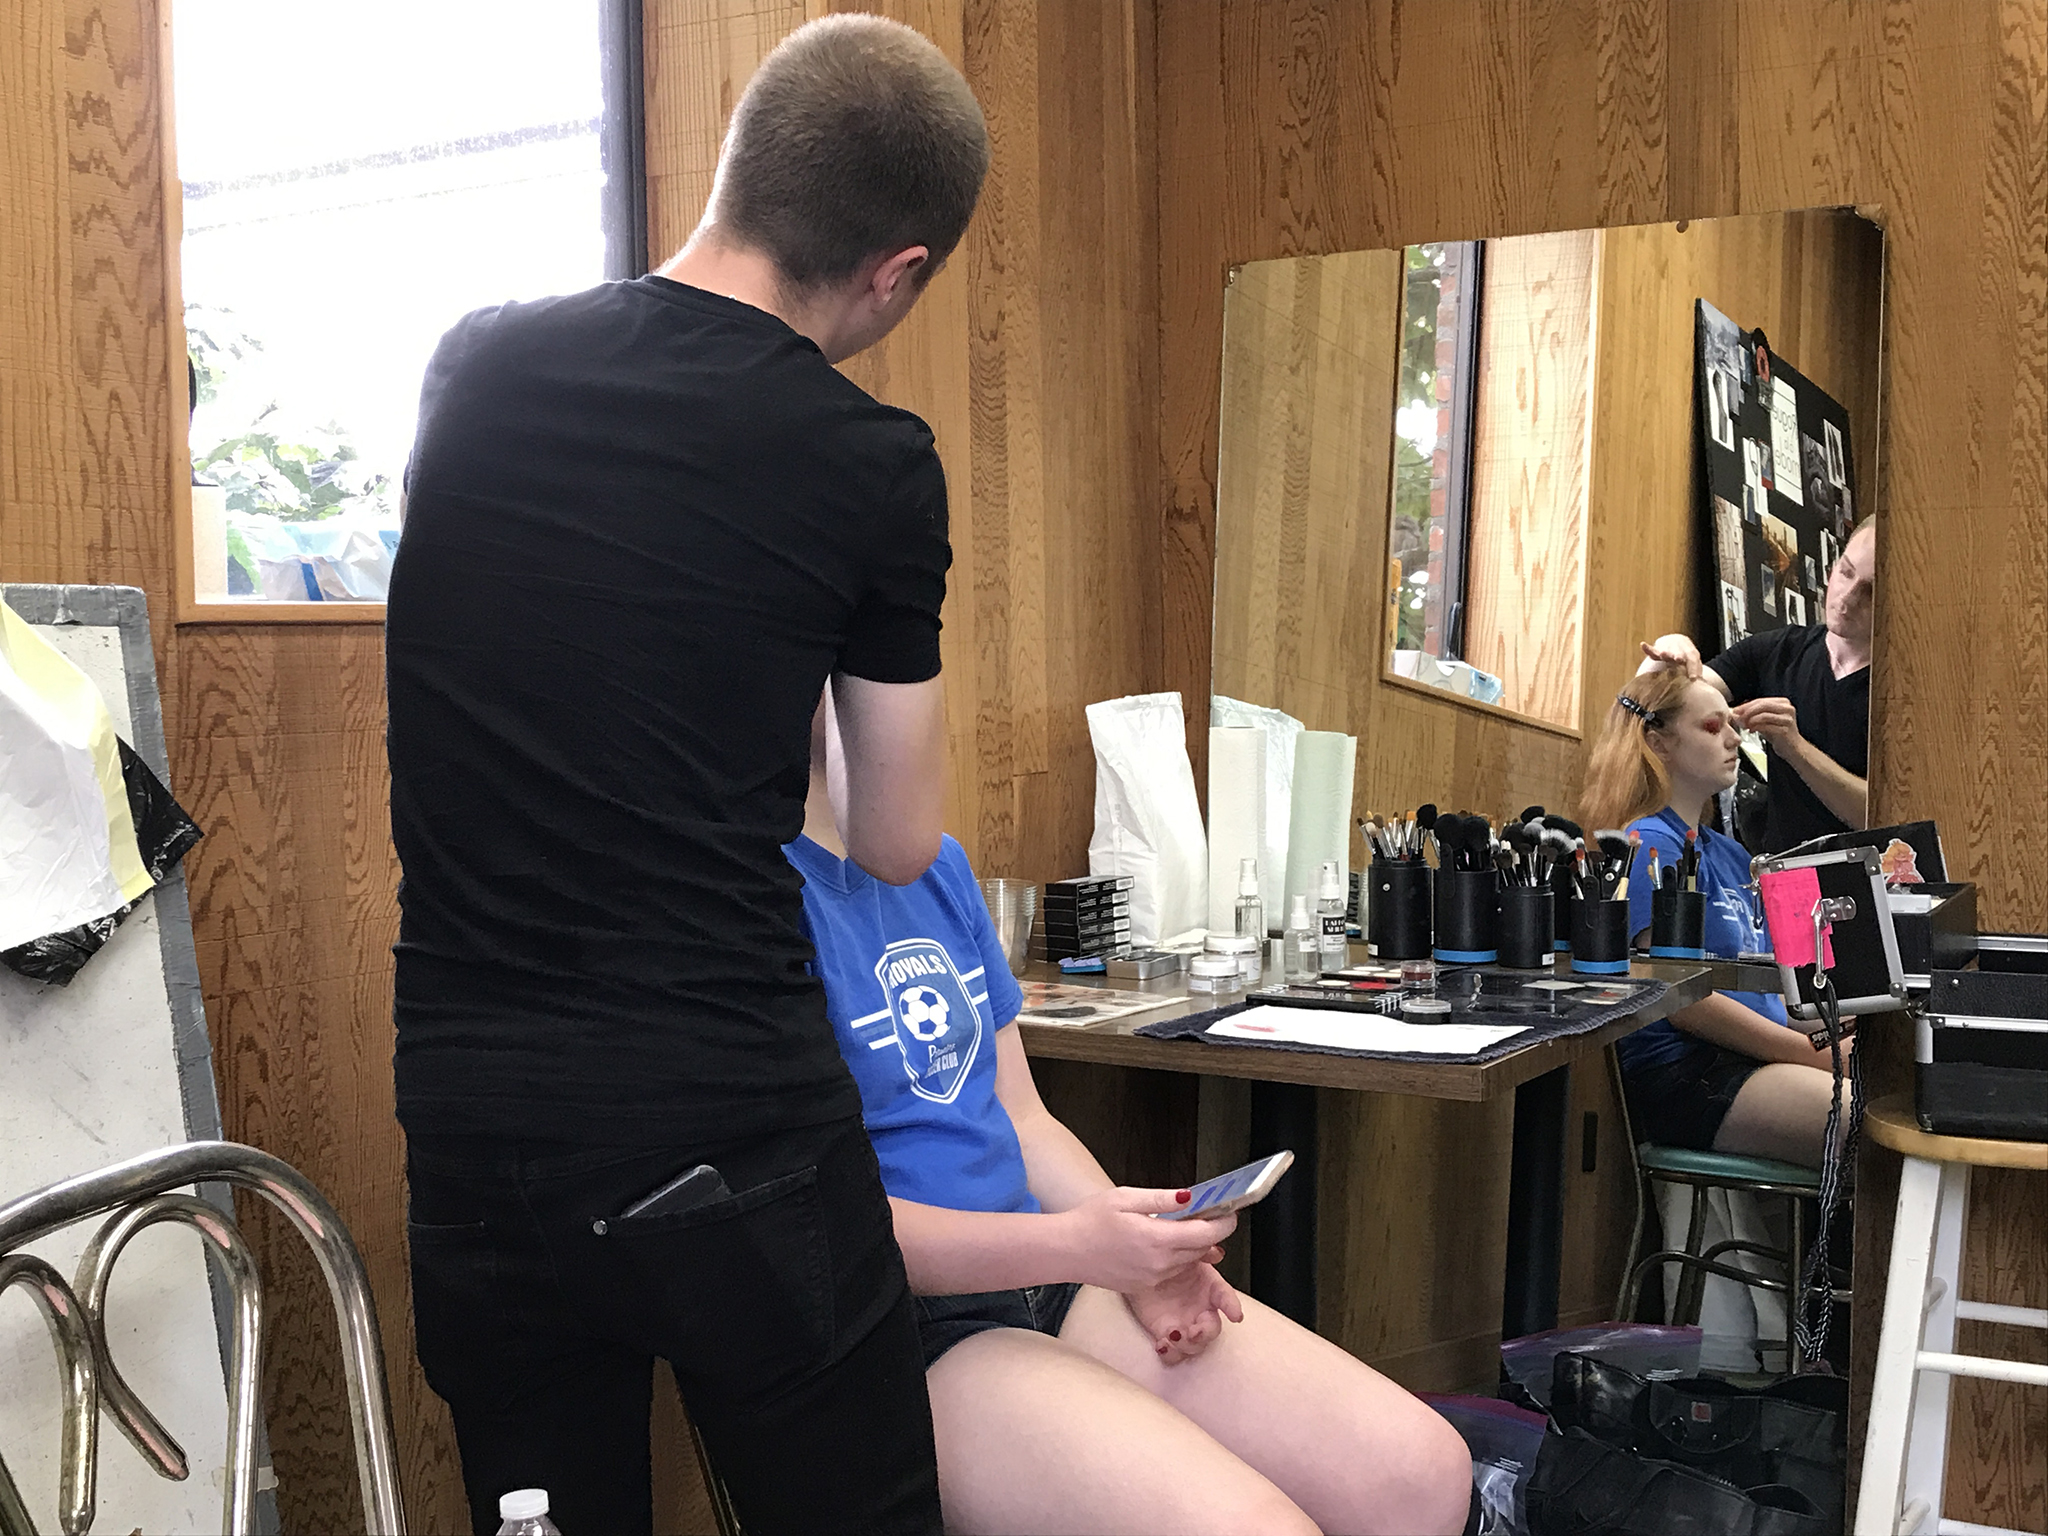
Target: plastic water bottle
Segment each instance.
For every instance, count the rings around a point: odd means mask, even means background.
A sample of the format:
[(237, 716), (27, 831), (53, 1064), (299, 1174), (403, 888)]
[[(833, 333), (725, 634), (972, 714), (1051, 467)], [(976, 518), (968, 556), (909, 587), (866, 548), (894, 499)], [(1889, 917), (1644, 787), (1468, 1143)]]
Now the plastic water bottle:
[(1261, 947), (1266, 943), (1267, 931), (1263, 905), (1260, 894), (1257, 859), (1244, 857), (1240, 862), (1239, 893), (1235, 908), (1235, 929), (1237, 937), (1254, 939)]
[(1344, 970), (1349, 964), (1346, 907), (1343, 875), (1336, 860), (1326, 860), (1321, 862), (1318, 895), (1319, 971), (1326, 974)]
[(496, 1536), (561, 1536), (559, 1529), (549, 1518), (549, 1497), (546, 1489), (519, 1489), (502, 1495), (499, 1501), (501, 1523)]
[(1291, 911), (1285, 934), (1286, 963), (1285, 980), (1289, 983), (1313, 982), (1320, 973), (1320, 952), (1318, 931), (1308, 911), (1308, 896), (1304, 893), (1296, 893), (1291, 899)]

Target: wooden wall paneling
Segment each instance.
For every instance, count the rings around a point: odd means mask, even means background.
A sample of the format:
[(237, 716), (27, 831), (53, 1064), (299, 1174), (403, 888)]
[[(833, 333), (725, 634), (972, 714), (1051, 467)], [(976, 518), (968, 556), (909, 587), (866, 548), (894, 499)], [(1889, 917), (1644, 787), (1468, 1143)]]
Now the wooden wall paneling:
[[(1986, 924), (2039, 930), (2048, 917), (2048, 748), (2038, 727), (2048, 627), (2048, 299), (2048, 9), (2037, 0), (1832, 1), (1791, 8), (1766, 3), (1579, 6), (1527, 0), (1475, 9), (1184, 0), (1159, 11), (1163, 662), (1180, 687), (1199, 687), (1207, 662), (1211, 481), (1223, 269), (1227, 263), (1445, 238), (1840, 205), (1877, 207), (1886, 223), (1881, 567), (1874, 694), (1873, 816), (1936, 816), (1960, 871), (1980, 883)], [(1466, 754), (1515, 774), (1542, 745), (1382, 704), (1381, 752), (1360, 769), (1387, 793), (1425, 771), (1424, 751), (1457, 780)], [(1890, 1191), (1866, 1150), (1856, 1286), (1864, 1316), (1856, 1351), (1863, 1380), (1880, 1302)], [(2000, 1465), (1994, 1445), (2024, 1446), (2021, 1393), (2002, 1392), (2001, 1431), (1959, 1427), (1954, 1456), (1967, 1467)], [(1985, 1498), (1951, 1512), (1968, 1521), (2016, 1523), (2034, 1498), (1964, 1476)], [(1608, 652), (1589, 608), (1589, 657)], [(2031, 1272), (2048, 1272), (2035, 1237)]]
[(1235, 272), (1227, 300), (1219, 464), (1213, 690), (1289, 712), (1311, 729), (1363, 734), (1353, 697), (1379, 657), (1385, 568), (1392, 418), (1402, 286), (1400, 252), (1373, 252), (1251, 264)]
[(1585, 552), (1596, 318), (1597, 232), (1579, 231), (1490, 242), (1486, 248), (1467, 565), (1464, 659), (1502, 679), (1504, 707), (1567, 727), (1578, 725), (1587, 573)]

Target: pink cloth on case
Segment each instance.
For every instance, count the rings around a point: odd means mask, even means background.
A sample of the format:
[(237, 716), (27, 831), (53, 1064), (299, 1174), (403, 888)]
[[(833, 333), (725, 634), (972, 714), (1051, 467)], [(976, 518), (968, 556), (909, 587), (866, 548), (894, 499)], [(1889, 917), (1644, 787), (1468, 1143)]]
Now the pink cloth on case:
[[(1776, 960), (1788, 967), (1814, 964), (1813, 909), (1822, 896), (1817, 870), (1810, 867), (1762, 874), (1760, 882), (1765, 915)], [(1823, 963), (1831, 970), (1834, 963), (1830, 924), (1823, 927)]]

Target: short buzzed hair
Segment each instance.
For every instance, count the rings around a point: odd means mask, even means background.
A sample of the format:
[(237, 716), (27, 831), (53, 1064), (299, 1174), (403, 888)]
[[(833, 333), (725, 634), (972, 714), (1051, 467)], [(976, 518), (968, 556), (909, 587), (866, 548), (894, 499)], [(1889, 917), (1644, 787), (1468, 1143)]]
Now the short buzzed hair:
[(958, 245), (974, 209), (990, 158), (982, 111), (967, 83), (936, 46), (911, 28), (872, 14), (839, 14), (805, 24), (780, 43), (760, 65), (735, 109), (719, 162), (713, 198), (713, 222), (727, 237), (768, 254), (789, 286), (804, 291), (845, 280), (875, 256), (923, 244), (930, 252), (926, 276)]

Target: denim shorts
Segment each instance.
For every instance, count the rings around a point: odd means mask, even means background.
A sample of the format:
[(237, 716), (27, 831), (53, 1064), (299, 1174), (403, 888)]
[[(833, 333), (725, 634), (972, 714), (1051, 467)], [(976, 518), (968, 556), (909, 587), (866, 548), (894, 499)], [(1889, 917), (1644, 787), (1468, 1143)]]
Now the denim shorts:
[(920, 1337), (927, 1369), (951, 1348), (978, 1333), (1001, 1328), (1014, 1328), (1057, 1337), (1080, 1287), (1078, 1283), (1063, 1282), (1010, 1290), (915, 1298)]
[(1764, 1063), (1698, 1039), (1689, 1039), (1679, 1057), (1625, 1073), (1624, 1079), (1635, 1132), (1639, 1140), (1672, 1147), (1709, 1151), (1740, 1089)]

